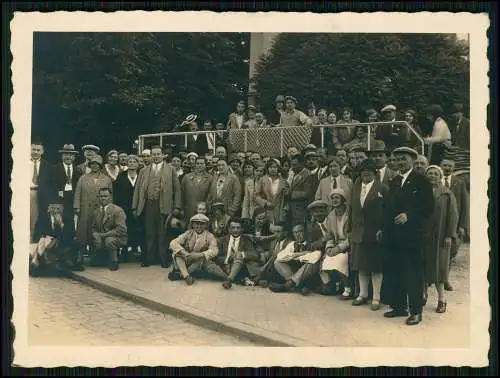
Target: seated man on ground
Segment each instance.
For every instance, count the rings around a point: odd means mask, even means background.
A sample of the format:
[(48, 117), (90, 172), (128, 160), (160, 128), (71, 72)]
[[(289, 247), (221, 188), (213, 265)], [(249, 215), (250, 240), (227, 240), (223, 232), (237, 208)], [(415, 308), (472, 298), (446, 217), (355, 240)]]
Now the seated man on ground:
[(78, 245), (74, 243), (73, 235), (67, 232), (66, 226), (63, 222), (63, 204), (57, 199), (49, 202), (47, 213), (39, 216), (40, 232), (38, 243), (30, 244), (30, 258), (29, 271), (31, 276), (64, 276), (68, 275), (70, 270), (83, 270), (83, 266), (77, 261), (76, 256)]
[(269, 288), (274, 292), (288, 292), (298, 288), (304, 296), (310, 293), (308, 285), (308, 281), (312, 278), (317, 271), (317, 264), (321, 257), (321, 251), (317, 250), (312, 250), (310, 243), (306, 241), (304, 225), (300, 224), (293, 227), (292, 232), (294, 240), (286, 245), (284, 249), (278, 253), (274, 266), (276, 270), (285, 280), (285, 284), (272, 283)]
[(213, 272), (216, 276), (224, 280), (223, 287), (227, 289), (231, 288), (233, 282), (237, 282), (252, 286), (257, 278), (260, 272), (259, 256), (254, 247), (253, 241), (249, 235), (244, 235), (242, 223), (241, 219), (232, 218), (229, 227), (230, 234), (221, 238), (219, 242), (220, 250), (215, 262), (221, 270), (219, 272), (216, 268)]
[(261, 261), (263, 264), (259, 276), (259, 285), (266, 288), (270, 282), (282, 283), (283, 279), (274, 268), (274, 263), (279, 252), (282, 251), (289, 242), (288, 235), (285, 223), (277, 223), (271, 225), (270, 228), (273, 238), (270, 243), (269, 250), (263, 252), (261, 256)]
[(213, 234), (207, 231), (209, 218), (202, 214), (196, 214), (190, 218), (191, 228), (170, 242), (170, 247), (174, 264), (174, 268), (168, 275), (169, 280), (179, 280), (184, 279), (187, 285), (191, 285), (195, 282), (192, 274), (199, 271), (209, 271), (213, 264), (212, 259), (216, 257), (218, 253), (217, 241)]
[(99, 190), (99, 201), (100, 207), (94, 211), (92, 219), (92, 238), (94, 253), (94, 259), (101, 257), (100, 255), (104, 252), (108, 255), (108, 265), (110, 270), (114, 271), (119, 268), (118, 259), (119, 249), (127, 244), (127, 237), (126, 214), (122, 208), (112, 203), (112, 194), (110, 189), (106, 187)]

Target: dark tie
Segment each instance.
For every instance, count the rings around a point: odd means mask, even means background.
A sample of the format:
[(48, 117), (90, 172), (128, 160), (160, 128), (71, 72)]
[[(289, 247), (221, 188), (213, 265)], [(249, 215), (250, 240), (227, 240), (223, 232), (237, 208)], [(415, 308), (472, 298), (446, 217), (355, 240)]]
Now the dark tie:
[(106, 207), (102, 206), (102, 216), (101, 229), (104, 230), (104, 225), (106, 218), (105, 208)]
[(34, 185), (38, 184), (38, 172), (37, 161), (34, 161), (34, 167), (32, 181)]
[(68, 164), (66, 167), (66, 181), (69, 185), (71, 182), (71, 176), (70, 167)]
[(377, 170), (376, 177), (379, 181), (381, 176), (380, 170), (381, 169)]
[(337, 187), (337, 179), (335, 178), (333, 178), (332, 185), (332, 189), (336, 189)]

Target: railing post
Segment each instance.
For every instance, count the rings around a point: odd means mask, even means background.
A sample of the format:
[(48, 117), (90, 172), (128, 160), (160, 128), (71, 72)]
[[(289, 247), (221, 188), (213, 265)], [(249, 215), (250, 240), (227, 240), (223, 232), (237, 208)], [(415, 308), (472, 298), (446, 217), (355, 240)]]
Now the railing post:
[(283, 128), (280, 128), (280, 157), (283, 157), (284, 155), (284, 132)]
[(370, 151), (371, 134), (371, 125), (369, 124), (367, 128), (367, 150)]
[(321, 134), (321, 146), (323, 149), (325, 145), (324, 138), (324, 127), (322, 127), (320, 128)]
[(187, 150), (187, 140), (188, 134), (184, 134), (184, 146)]
[(163, 135), (160, 135), (160, 142), (159, 143), (161, 148), (163, 149)]
[(244, 129), (244, 151), (246, 154), (248, 147), (248, 130), (250, 129)]

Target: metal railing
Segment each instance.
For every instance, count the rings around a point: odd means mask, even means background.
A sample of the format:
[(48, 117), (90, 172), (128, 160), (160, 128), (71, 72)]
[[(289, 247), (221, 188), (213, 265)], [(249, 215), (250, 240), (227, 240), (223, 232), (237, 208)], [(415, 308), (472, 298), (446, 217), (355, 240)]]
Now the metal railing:
[[(228, 139), (234, 152), (260, 151), (269, 156), (276, 155), (279, 151), (279, 156), (285, 156), (287, 146), (293, 145), (302, 148), (309, 144), (313, 130), (319, 127), (321, 138), (321, 147), (325, 147), (325, 129), (367, 127), (367, 149), (371, 150), (373, 127), (387, 127), (402, 126), (407, 127), (420, 143), (421, 147), (421, 153), (424, 154), (425, 146), (423, 139), (413, 127), (404, 121), (390, 121), (388, 122), (380, 122), (318, 125), (289, 127), (277, 126), (271, 127), (221, 130), (217, 130), (185, 132), (170, 132), (150, 134), (146, 134), (138, 136), (138, 153), (142, 153), (144, 149), (146, 139), (155, 139), (151, 144), (158, 144), (163, 147), (165, 141), (169, 142), (174, 141), (178, 143), (183, 140), (184, 147), (188, 146), (188, 136), (193, 135), (215, 134), (223, 135), (228, 134)], [(275, 147), (279, 146), (279, 150)]]

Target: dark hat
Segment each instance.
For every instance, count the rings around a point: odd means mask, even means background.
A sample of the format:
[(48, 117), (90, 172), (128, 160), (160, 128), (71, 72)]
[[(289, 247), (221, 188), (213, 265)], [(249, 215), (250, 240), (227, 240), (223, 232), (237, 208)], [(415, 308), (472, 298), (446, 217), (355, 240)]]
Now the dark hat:
[(378, 114), (377, 110), (373, 108), (369, 108), (371, 109), (368, 109), (365, 111), (366, 115), (373, 114)]
[(388, 149), (387, 149), (384, 141), (382, 140), (375, 140), (374, 143), (373, 147), (367, 152), (369, 153), (380, 152), (384, 152), (387, 154), (385, 155), (390, 155), (390, 153)]
[(99, 152), (100, 150), (101, 149), (97, 146), (93, 145), (88, 144), (90, 145), (84, 145), (82, 148), (83, 151), (88, 150), (92, 150), (96, 152)]
[(225, 204), (222, 202), (216, 202), (211, 205), (211, 207), (214, 211), (216, 207), (217, 208), (223, 208), (223, 209), (225, 208)]
[(294, 102), (296, 104), (298, 103), (297, 99), (293, 96), (285, 96), (285, 100), (287, 101), (290, 100)]
[(399, 147), (395, 149), (391, 152), (395, 155), (407, 154), (412, 156), (413, 158), (417, 158), (418, 156), (418, 152), (415, 150), (409, 147)]
[(257, 207), (254, 209), (253, 216), (254, 218), (261, 214), (266, 213), (266, 210), (262, 207)]
[(452, 109), (452, 113), (459, 113), (463, 112), (463, 108), (464, 108), (463, 104), (459, 103), (455, 103), (454, 105), (453, 103)]
[(74, 145), (72, 144), (65, 144), (62, 149), (57, 152), (61, 153), (65, 153), (78, 154), (78, 151), (76, 151)]
[(370, 158), (363, 160), (360, 164), (358, 168), (358, 172), (360, 173), (364, 171), (371, 171), (375, 173), (377, 172), (377, 170), (376, 165), (374, 160)]
[(275, 100), (275, 102), (285, 102), (285, 97), (282, 95), (278, 95)]
[(409, 113), (410, 114), (415, 118), (417, 117), (417, 114), (415, 110), (411, 109), (407, 109), (405, 112), (405, 113)]

